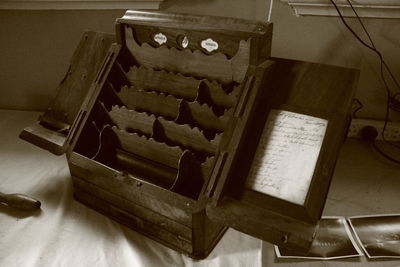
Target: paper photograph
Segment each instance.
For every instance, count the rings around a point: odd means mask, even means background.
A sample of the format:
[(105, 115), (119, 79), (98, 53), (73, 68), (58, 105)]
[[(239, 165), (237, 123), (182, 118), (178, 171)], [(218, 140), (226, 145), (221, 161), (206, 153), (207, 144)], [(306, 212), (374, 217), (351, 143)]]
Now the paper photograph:
[(344, 258), (357, 257), (363, 255), (352, 236), (352, 235), (344, 217), (324, 217), (320, 220), (315, 238), (309, 251), (306, 255), (298, 254), (292, 251), (288, 251), (275, 246), (275, 251), (278, 258), (297, 258), (304, 259), (327, 260)]
[(386, 214), (384, 215), (375, 215), (363, 216), (349, 217), (348, 220), (359, 243), (362, 247), (366, 255), (370, 258), (400, 258), (400, 214)]

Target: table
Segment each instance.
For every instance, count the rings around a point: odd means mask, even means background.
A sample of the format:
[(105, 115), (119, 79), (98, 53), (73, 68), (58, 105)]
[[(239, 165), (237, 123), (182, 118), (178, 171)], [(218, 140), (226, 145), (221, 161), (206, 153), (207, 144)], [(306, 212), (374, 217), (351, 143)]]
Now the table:
[[(18, 134), (26, 126), (36, 121), (41, 112), (0, 110), (0, 129), (2, 133), (0, 141), (0, 192), (9, 193), (25, 193), (42, 201), (42, 210), (33, 214), (19, 211), (0, 205), (0, 266), (136, 266), (242, 266), (255, 267), (294, 266), (298, 267), (339, 266), (353, 267), (360, 266), (400, 266), (400, 261), (390, 260), (369, 260), (365, 257), (331, 261), (291, 260), (276, 259), (272, 245), (234, 230), (230, 228), (210, 255), (204, 261), (195, 261), (141, 235), (119, 224), (73, 200), (71, 178), (65, 156), (57, 156), (19, 139)], [(340, 153), (323, 215), (332, 216), (346, 216), (389, 213), (400, 213), (400, 166), (390, 163), (379, 155), (365, 141), (349, 139), (343, 145)]]
[(50, 266), (114, 266), (118, 267), (129, 266), (192, 266), (196, 267), (207, 266), (261, 266), (261, 241), (232, 229), (228, 230), (211, 254), (204, 261), (195, 261), (170, 249), (131, 230), (86, 207), (73, 199), (72, 184), (67, 162), (65, 156), (57, 156), (17, 138), (23, 128), (35, 122), (42, 112), (0, 110), (0, 129), (1, 133), (0, 144), (0, 192), (7, 193), (23, 193), (38, 199), (43, 203), (40, 211), (32, 213), (15, 210), (0, 204), (0, 266), (14, 267), (37, 266), (43, 267)]

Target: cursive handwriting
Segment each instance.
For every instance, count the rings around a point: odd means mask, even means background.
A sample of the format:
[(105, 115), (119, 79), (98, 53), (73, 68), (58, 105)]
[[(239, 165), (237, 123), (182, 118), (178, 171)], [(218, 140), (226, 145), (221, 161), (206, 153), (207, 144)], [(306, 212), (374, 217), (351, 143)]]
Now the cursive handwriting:
[(249, 174), (246, 186), (251, 189), (298, 204), (304, 204), (320, 151), (328, 122), (324, 119), (282, 110), (271, 110), (264, 128)]

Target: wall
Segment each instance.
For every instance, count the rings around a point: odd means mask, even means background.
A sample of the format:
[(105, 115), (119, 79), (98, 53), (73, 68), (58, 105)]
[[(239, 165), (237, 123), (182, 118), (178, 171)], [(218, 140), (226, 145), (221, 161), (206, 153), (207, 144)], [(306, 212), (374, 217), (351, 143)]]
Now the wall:
[(58, 84), (64, 76), (71, 57), (83, 33), (86, 29), (107, 32), (114, 32), (114, 24), (115, 18), (122, 16), (125, 11), (0, 11), (0, 108), (42, 110), (48, 105)]
[[(0, 70), (0, 108), (33, 109), (44, 109), (58, 83), (62, 79), (70, 58), (83, 30), (88, 29), (112, 32), (114, 19), (122, 15), (124, 11), (30, 11), (20, 12), (0, 11), (0, 49), (1, 53)], [(383, 118), (385, 103), (385, 94), (379, 75), (379, 60), (372, 52), (361, 46), (342, 24), (338, 18), (313, 17), (294, 17), (288, 5), (275, 0), (272, 16), (274, 31), (272, 55), (276, 57), (282, 57), (343, 66), (359, 68), (361, 72), (357, 96), (364, 104), (364, 108), (357, 114), (362, 117)], [(266, 20), (270, 0), (168, 0), (164, 5), (165, 10), (172, 11), (237, 17), (251, 19)], [(365, 23), (375, 41), (376, 46), (381, 50), (396, 76), (400, 79), (400, 24), (400, 20), (380, 19), (366, 19)], [(361, 27), (352, 19), (349, 23), (356, 28), (357, 32), (362, 33)]]
[[(274, 30), (272, 48), (272, 56), (295, 59), (360, 69), (360, 77), (356, 97), (362, 101), (365, 107), (356, 114), (365, 118), (384, 118), (386, 99), (385, 90), (380, 78), (380, 62), (377, 56), (358, 42), (343, 25), (339, 18), (321, 17), (295, 17), (287, 4), (274, 0), (271, 20), (274, 24)], [(242, 0), (227, 0), (205, 1), (210, 5), (206, 5), (204, 1), (170, 0), (166, 10), (187, 12), (216, 14), (246, 18), (253, 18), (266, 21), (270, 0), (260, 0), (246, 1), (246, 6)], [(373, 39), (375, 44), (382, 53), (398, 80), (400, 80), (400, 34), (400, 20), (388, 19), (363, 19)], [(366, 40), (366, 36), (362, 34), (362, 29), (354, 19), (350, 19), (349, 24)], [(398, 114), (393, 114), (391, 118), (399, 118)], [(391, 88), (395, 89), (394, 85), (390, 84)]]

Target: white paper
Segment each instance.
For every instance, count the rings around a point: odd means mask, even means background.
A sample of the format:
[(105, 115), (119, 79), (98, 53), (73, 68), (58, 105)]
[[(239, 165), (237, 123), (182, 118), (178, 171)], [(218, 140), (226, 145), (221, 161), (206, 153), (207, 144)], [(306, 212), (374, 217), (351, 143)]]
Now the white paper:
[(247, 181), (247, 188), (279, 198), (301, 205), (304, 204), (312, 178), (324, 137), (328, 122), (324, 119), (296, 113), (282, 110), (271, 110), (264, 128)]

